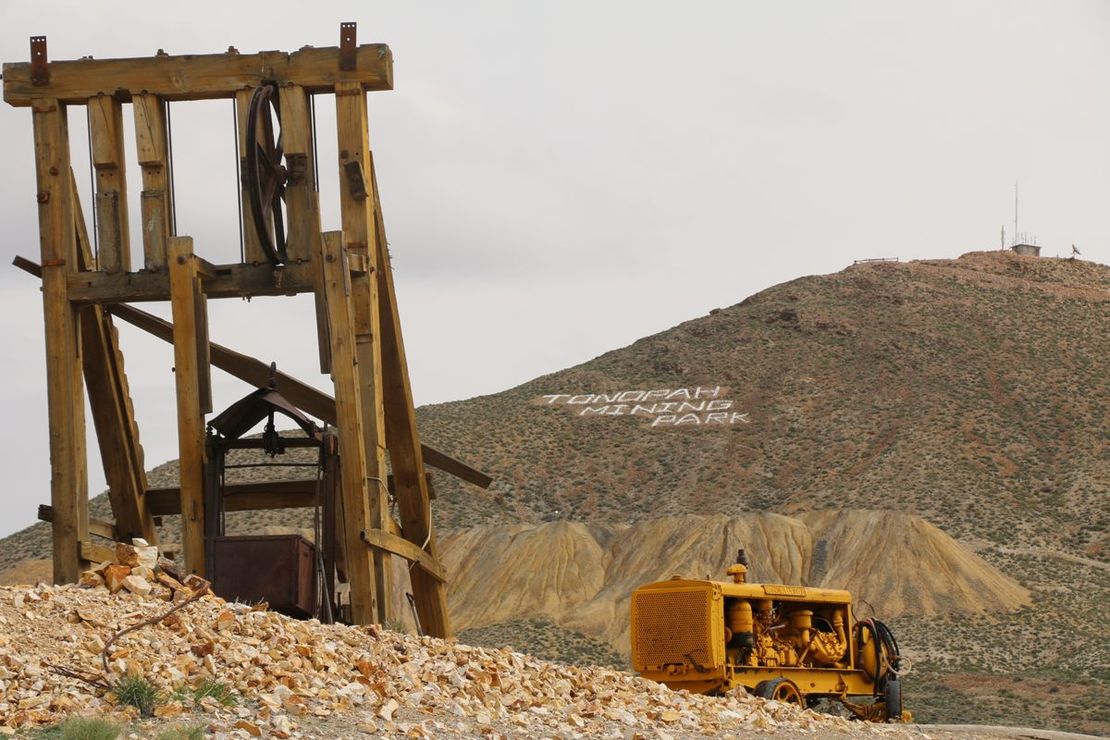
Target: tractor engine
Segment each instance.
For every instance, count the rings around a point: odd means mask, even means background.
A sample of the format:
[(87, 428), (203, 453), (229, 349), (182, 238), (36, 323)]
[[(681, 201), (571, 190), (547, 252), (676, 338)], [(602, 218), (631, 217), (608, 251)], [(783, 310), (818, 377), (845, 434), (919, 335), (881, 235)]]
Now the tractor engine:
[(769, 599), (730, 599), (726, 608), (726, 640), (728, 651), (735, 654), (737, 665), (773, 667), (843, 667), (848, 647), (844, 611), (838, 608), (820, 610), (825, 614), (807, 608), (795, 609), (784, 614), (782, 607)]

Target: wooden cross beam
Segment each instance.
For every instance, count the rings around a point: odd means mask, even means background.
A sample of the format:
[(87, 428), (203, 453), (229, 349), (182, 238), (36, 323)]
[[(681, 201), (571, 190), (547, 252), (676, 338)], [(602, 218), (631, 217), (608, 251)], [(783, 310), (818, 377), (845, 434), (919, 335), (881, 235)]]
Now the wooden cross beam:
[(234, 98), (238, 91), (266, 83), (290, 82), (302, 86), (309, 94), (333, 92), (338, 82), (355, 83), (364, 90), (391, 90), (393, 86), (392, 54), (386, 44), (368, 44), (357, 47), (354, 69), (341, 70), (339, 47), (305, 48), (293, 53), (270, 51), (246, 56), (230, 49), (224, 54), (185, 55), (97, 60), (90, 59), (48, 62), (46, 69), (49, 82), (39, 85), (32, 80), (32, 63), (7, 63), (3, 65), (3, 100), (16, 107), (30, 106), (35, 100), (54, 100), (64, 104), (85, 104), (91, 98), (102, 94), (127, 103), (140, 93), (146, 93), (167, 101), (175, 101)]

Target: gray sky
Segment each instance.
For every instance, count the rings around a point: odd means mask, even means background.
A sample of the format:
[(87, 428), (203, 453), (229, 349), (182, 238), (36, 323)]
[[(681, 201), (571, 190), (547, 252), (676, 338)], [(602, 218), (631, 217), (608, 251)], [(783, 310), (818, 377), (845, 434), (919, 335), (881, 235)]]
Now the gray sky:
[[(370, 123), (416, 400), (422, 404), (489, 394), (571, 365), (800, 275), (837, 271), (860, 257), (941, 258), (998, 246), (1000, 226), (1012, 229), (1014, 180), (1021, 182), (1021, 231), (1033, 234), (1051, 257), (1077, 245), (1086, 259), (1110, 263), (1110, 3), (1068, 1), (852, 2), (379, 2), (155, 3), (4, 0), (0, 7), (0, 61), (27, 61), (29, 35), (47, 34), (51, 59), (221, 52), (233, 44), (243, 53), (337, 45), (339, 21), (357, 20), (360, 43), (387, 42), (395, 56), (395, 91), (371, 95)], [(50, 501), (41, 305), (35, 281), (11, 267), (0, 269), (1, 400), (7, 415), (0, 440), (7, 485), (0, 489), (0, 535), (33, 522), (36, 505)], [(179, 233), (194, 236), (197, 253), (214, 262), (234, 261), (238, 249), (231, 103), (175, 103), (173, 114)], [(277, 362), (283, 369), (327, 388), (315, 365), (311, 301), (301, 299), (211, 302), (212, 339)], [(33, 154), (29, 109), (0, 108), (2, 258), (38, 257)], [(148, 466), (177, 457), (171, 347), (133, 331), (120, 328)], [(324, 229), (339, 229), (333, 99), (317, 99)], [(87, 214), (90, 201), (83, 110), (71, 114), (73, 153)], [(249, 389), (214, 369), (217, 410)], [(90, 490), (104, 488), (96, 452), (90, 456)], [(129, 162), (130, 194), (136, 203), (141, 181), (134, 158)]]

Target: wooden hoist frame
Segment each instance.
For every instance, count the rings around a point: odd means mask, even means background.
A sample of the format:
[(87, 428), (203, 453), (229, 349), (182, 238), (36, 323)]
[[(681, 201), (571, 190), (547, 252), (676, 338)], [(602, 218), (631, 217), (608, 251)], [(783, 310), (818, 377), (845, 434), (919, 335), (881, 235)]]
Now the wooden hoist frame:
[[(314, 294), (321, 371), (332, 375), (334, 398), (278, 372), (278, 389), (291, 403), (337, 428), (339, 449), (339, 532), (350, 589), (350, 618), (361, 625), (397, 618), (391, 598), (391, 555), (407, 559), (420, 629), (431, 636), (450, 636), (445, 573), (438, 559), (425, 462), (486, 488), (490, 478), (420, 443), (368, 133), (366, 92), (392, 89), (392, 56), (386, 44), (355, 45), (355, 24), (341, 24), (341, 46), (244, 55), (237, 53), (101, 60), (47, 61), (45, 36), (31, 38), (31, 63), (3, 64), (4, 101), (33, 111), (42, 265), (17, 257), (17, 265), (41, 275), (46, 337), (54, 577), (57, 583), (75, 582), (86, 565), (107, 555), (91, 537), (156, 539), (155, 516), (181, 513), (184, 568), (205, 575), (205, 414), (211, 413), (210, 365), (259, 387), (274, 379), (268, 364), (208, 341), (206, 301), (212, 298)], [(168, 103), (212, 99), (235, 100), (241, 169), (243, 262), (216, 266), (196, 255), (192, 238), (174, 234), (171, 142), (168, 135)], [(113, 317), (131, 323), (173, 343), (181, 483), (176, 491), (150, 491)], [(323, 234), (315, 180), (312, 95), (335, 94), (343, 230)], [(95, 188), (96, 256), (87, 232), (71, 168), (67, 111), (86, 105)], [(128, 104), (134, 119), (141, 187), (141, 230), (144, 262), (136, 271), (131, 263), (123, 119)], [(85, 408), (86, 386), (115, 522), (89, 520), (88, 509)], [(291, 487), (284, 497), (266, 483), (238, 485), (237, 508), (305, 506)], [(126, 304), (169, 300), (172, 324)], [(392, 519), (387, 488), (387, 449), (400, 522)]]

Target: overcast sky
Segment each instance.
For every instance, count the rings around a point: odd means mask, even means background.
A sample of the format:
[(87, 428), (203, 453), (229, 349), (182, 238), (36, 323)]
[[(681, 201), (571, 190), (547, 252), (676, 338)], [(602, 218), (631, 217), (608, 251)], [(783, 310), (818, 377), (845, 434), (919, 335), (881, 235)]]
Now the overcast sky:
[[(1087, 260), (1110, 263), (1110, 3), (1102, 1), (818, 2), (377, 2), (157, 3), (4, 0), (0, 5), (0, 61), (27, 61), (29, 35), (47, 34), (51, 59), (221, 52), (233, 44), (243, 53), (337, 45), (339, 22), (357, 20), (359, 43), (388, 42), (395, 56), (395, 91), (371, 94), (370, 124), (416, 401), (426, 404), (492, 393), (574, 364), (800, 275), (837, 271), (863, 257), (942, 258), (999, 246), (1001, 226), (1012, 229), (1015, 180), (1020, 180), (1020, 225), (1051, 255), (1068, 255), (1074, 242)], [(37, 505), (50, 501), (41, 302), (36, 280), (0, 264), (0, 320), (3, 423), (0, 450), (8, 484), (0, 488), (0, 535), (32, 523)], [(239, 251), (230, 101), (173, 105), (178, 233), (194, 236), (197, 253), (214, 262), (234, 261)], [(327, 388), (315, 364), (311, 301), (303, 298), (211, 301), (211, 339), (277, 362), (285, 370)], [(30, 111), (0, 105), (2, 264), (17, 254), (39, 259)], [(127, 328), (120, 328), (148, 466), (177, 456), (171, 347)], [(333, 97), (318, 97), (324, 229), (339, 229)], [(71, 145), (87, 214), (90, 195), (83, 108), (71, 110)], [(250, 390), (214, 369), (217, 411)], [(90, 490), (105, 485), (90, 424)], [(132, 157), (129, 190), (136, 204), (142, 180)]]

